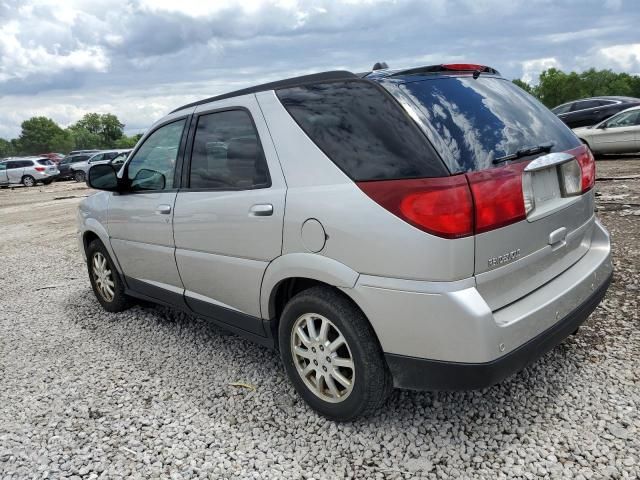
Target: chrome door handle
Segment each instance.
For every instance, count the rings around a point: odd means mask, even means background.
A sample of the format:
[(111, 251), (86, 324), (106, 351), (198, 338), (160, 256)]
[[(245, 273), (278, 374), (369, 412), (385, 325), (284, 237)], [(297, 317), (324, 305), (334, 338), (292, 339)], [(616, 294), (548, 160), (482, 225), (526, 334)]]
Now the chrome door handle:
[(269, 216), (273, 215), (274, 208), (272, 204), (256, 204), (251, 207), (249, 211), (249, 216)]
[(156, 210), (156, 213), (161, 214), (170, 214), (171, 210), (171, 206), (166, 204), (161, 204), (163, 205), (159, 205)]

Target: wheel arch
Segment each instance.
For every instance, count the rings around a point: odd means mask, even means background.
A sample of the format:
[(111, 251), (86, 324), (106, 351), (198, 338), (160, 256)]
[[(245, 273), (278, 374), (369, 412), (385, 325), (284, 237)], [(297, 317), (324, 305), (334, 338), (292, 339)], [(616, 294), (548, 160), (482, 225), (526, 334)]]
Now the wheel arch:
[(281, 311), (283, 299), (287, 300), (297, 293), (312, 286), (323, 285), (339, 290), (345, 288), (354, 288), (359, 274), (347, 266), (333, 259), (320, 255), (308, 253), (293, 253), (281, 256), (269, 264), (264, 274), (261, 288), (260, 303), (262, 317), (269, 320), (278, 318)]
[(96, 219), (89, 218), (84, 221), (84, 229), (82, 233), (82, 244), (85, 254), (90, 243), (94, 240), (98, 239), (104, 245), (116, 268), (120, 274), (122, 274), (122, 270), (117, 258), (111, 246), (108, 234), (103, 225), (99, 223)]

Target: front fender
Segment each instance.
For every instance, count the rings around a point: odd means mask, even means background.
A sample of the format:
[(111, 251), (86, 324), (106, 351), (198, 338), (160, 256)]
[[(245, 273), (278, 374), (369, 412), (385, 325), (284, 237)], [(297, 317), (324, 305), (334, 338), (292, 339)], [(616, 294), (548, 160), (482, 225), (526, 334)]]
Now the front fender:
[(360, 274), (347, 266), (335, 260), (318, 254), (308, 253), (291, 253), (279, 257), (269, 264), (264, 274), (261, 288), (260, 299), (261, 317), (270, 319), (275, 316), (274, 306), (272, 301), (275, 290), (279, 283), (289, 278), (306, 278), (319, 281), (339, 288), (353, 288)]

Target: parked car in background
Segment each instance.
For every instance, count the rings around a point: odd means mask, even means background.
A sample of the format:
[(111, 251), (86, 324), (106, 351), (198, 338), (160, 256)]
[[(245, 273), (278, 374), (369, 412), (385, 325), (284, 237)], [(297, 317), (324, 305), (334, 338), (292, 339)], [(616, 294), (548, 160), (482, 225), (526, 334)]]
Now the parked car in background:
[(631, 97), (613, 96), (600, 96), (573, 101), (555, 107), (551, 110), (571, 128), (594, 125), (599, 123), (617, 113), (630, 107), (640, 105), (640, 99)]
[(15, 157), (10, 159), (0, 162), (0, 185), (19, 184), (29, 187), (35, 186), (39, 182), (48, 185), (58, 176), (59, 172), (55, 164), (47, 158), (37, 157)]
[(119, 149), (117, 150), (106, 150), (95, 153), (85, 161), (75, 163), (71, 166), (72, 176), (77, 182), (85, 181), (86, 174), (91, 165), (110, 163), (117, 158), (119, 164), (121, 165), (131, 149)]
[(574, 133), (588, 146), (594, 154), (607, 154), (640, 152), (640, 106), (627, 109), (593, 126), (574, 129)]
[(60, 153), (45, 153), (43, 154), (39, 154), (38, 156), (43, 158), (47, 158), (49, 159), (56, 164), (58, 164), (65, 156), (64, 154)]
[(101, 150), (96, 149), (89, 149), (87, 150), (76, 150), (69, 152), (68, 156), (69, 155), (86, 154), (92, 154)]
[(62, 180), (67, 179), (73, 178), (74, 174), (72, 167), (76, 164), (87, 161), (94, 153), (81, 153), (79, 154), (70, 154), (60, 161), (58, 165), (59, 173), (58, 179)]
[(609, 235), (594, 214), (595, 162), (589, 149), (549, 110), (489, 66), (453, 64), (355, 74), (342, 71), (314, 74), (254, 87), (182, 106), (157, 122), (143, 137), (119, 172), (110, 165), (94, 165), (88, 171), (88, 184), (100, 191), (79, 203), (78, 239), (95, 297), (107, 312), (123, 311), (135, 297), (184, 309), (263, 344), (277, 348), (290, 381), (308, 404), (329, 418), (346, 421), (382, 406), (392, 387), (434, 390), (485, 388), (518, 371), (575, 332), (604, 297), (612, 275)]

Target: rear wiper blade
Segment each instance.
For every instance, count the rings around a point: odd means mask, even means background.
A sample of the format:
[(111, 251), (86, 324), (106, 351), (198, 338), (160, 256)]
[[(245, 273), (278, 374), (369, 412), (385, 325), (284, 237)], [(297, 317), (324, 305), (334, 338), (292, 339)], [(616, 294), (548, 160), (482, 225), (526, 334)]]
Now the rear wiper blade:
[(520, 149), (515, 152), (511, 154), (496, 158), (493, 160), (493, 164), (497, 164), (518, 159), (527, 156), (550, 151), (554, 145), (552, 142), (548, 142), (539, 145)]

